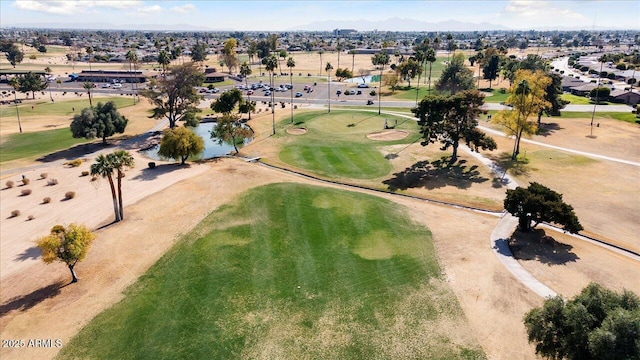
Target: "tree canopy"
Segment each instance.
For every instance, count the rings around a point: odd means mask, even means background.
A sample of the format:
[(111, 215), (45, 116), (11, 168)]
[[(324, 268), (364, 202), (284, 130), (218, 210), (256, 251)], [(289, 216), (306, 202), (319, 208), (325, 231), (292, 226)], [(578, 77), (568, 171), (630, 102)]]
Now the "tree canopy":
[(525, 315), (524, 320), (529, 342), (534, 343), (536, 347), (536, 353), (549, 359), (590, 360), (602, 359), (629, 360), (640, 358), (640, 300), (636, 294), (626, 290), (619, 294), (607, 289), (598, 284), (592, 283), (586, 287), (573, 299), (565, 301), (561, 296), (546, 299), (542, 307), (532, 309)]
[(239, 121), (239, 117), (233, 114), (226, 113), (219, 118), (215, 127), (211, 131), (211, 138), (218, 140), (219, 144), (226, 143), (232, 144), (237, 154), (239, 151), (236, 144), (244, 142), (244, 140), (253, 136), (251, 129), (245, 126)]
[(463, 53), (457, 53), (453, 55), (450, 63), (445, 67), (440, 78), (436, 84), (436, 89), (440, 91), (447, 91), (452, 95), (460, 91), (475, 89), (473, 74), (464, 64), (465, 58)]
[(158, 153), (161, 156), (174, 159), (180, 159), (183, 165), (189, 156), (198, 154), (204, 150), (204, 143), (203, 138), (184, 127), (173, 129), (166, 129), (163, 131), (163, 135)]
[(6, 53), (5, 54), (7, 59), (14, 68), (15, 68), (16, 64), (18, 64), (22, 62), (24, 58), (24, 53), (19, 49), (17, 45), (13, 44), (12, 44), (2, 50)]
[(47, 88), (48, 84), (42, 76), (31, 72), (25, 74), (17, 77), (18, 91), (25, 93), (32, 92), (32, 98), (35, 99), (35, 91), (41, 91)]
[(98, 103), (96, 107), (82, 109), (81, 113), (74, 116), (70, 126), (73, 138), (79, 138), (83, 137), (89, 139), (97, 138), (102, 138), (103, 143), (106, 144), (106, 138), (118, 133), (124, 133), (128, 120), (118, 112), (115, 104), (112, 100), (106, 103)]
[(457, 161), (457, 149), (462, 138), (476, 150), (479, 148), (493, 150), (497, 148), (495, 141), (475, 128), (478, 126), (477, 116), (483, 111), (479, 108), (484, 104), (484, 96), (475, 90), (461, 92), (451, 96), (435, 95), (429, 95), (419, 102), (418, 106), (411, 110), (419, 120), (418, 121), (423, 139), (421, 145), (426, 146), (432, 143), (439, 142), (443, 143), (442, 150), (453, 148), (451, 163)]
[(483, 78), (490, 81), (489, 85), (490, 89), (492, 81), (496, 79), (499, 73), (500, 61), (500, 55), (492, 55), (485, 63), (483, 67)]
[(199, 43), (193, 45), (191, 49), (191, 57), (194, 62), (202, 62), (207, 60), (207, 45), (204, 43), (197, 42)]
[(42, 255), (42, 260), (47, 264), (51, 263), (57, 260), (65, 263), (71, 272), (73, 284), (78, 281), (74, 268), (77, 263), (85, 258), (94, 239), (95, 235), (84, 225), (71, 224), (67, 227), (57, 225), (52, 228), (49, 235), (41, 238), (37, 241), (37, 245)]
[(197, 107), (202, 97), (197, 92), (195, 88), (203, 83), (204, 79), (204, 74), (192, 63), (172, 67), (168, 74), (158, 80), (152, 81), (152, 86), (148, 89), (141, 92), (141, 95), (147, 98), (154, 107), (151, 117), (157, 119), (168, 118), (170, 128), (175, 128), (178, 121), (183, 120), (187, 114), (194, 114), (200, 111)]
[(521, 137), (525, 134), (534, 134), (537, 129), (536, 121), (532, 120), (532, 116), (537, 115), (542, 111), (551, 105), (545, 98), (545, 91), (551, 82), (551, 78), (541, 71), (517, 70), (514, 83), (509, 90), (510, 94), (504, 103), (511, 105), (514, 109), (499, 111), (497, 115), (493, 118), (494, 122), (502, 125), (508, 135), (514, 135), (515, 139), (512, 159), (516, 160), (519, 153)]
[(542, 222), (547, 222), (562, 225), (564, 230), (572, 233), (576, 233), (583, 229), (583, 228), (573, 210), (572, 206), (563, 202), (562, 195), (538, 183), (533, 182), (527, 188), (519, 187), (513, 190), (507, 190), (504, 206), (505, 210), (519, 218), (519, 229), (522, 231), (528, 231), (532, 228), (531, 224), (532, 220), (534, 223), (533, 227)]
[(232, 89), (226, 92), (219, 96), (219, 98), (213, 102), (212, 102), (210, 106), (212, 110), (219, 113), (228, 114), (234, 110), (238, 104), (243, 104), (243, 96), (241, 91), (237, 89)]

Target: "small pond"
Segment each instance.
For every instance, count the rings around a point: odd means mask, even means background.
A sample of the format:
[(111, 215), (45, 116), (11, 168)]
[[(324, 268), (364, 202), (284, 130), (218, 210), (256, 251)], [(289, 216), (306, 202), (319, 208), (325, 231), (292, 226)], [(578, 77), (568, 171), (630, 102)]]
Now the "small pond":
[[(204, 142), (204, 151), (197, 155), (189, 158), (193, 160), (202, 159), (208, 159), (217, 157), (227, 155), (235, 151), (233, 145), (229, 143), (225, 143), (219, 144), (218, 139), (211, 139), (210, 132), (217, 124), (214, 122), (200, 123), (196, 128), (188, 128), (192, 131), (203, 138)], [(158, 155), (159, 145), (157, 145), (147, 150), (140, 152), (147, 157), (156, 160), (165, 160)], [(238, 149), (249, 143), (252, 139), (246, 139), (244, 143), (238, 145)]]

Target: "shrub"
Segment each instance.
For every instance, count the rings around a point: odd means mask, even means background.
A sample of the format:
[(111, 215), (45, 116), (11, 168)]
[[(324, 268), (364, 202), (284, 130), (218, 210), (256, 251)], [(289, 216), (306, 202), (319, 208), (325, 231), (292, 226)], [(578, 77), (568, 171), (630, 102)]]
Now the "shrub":
[(621, 70), (627, 70), (627, 65), (623, 63), (619, 63), (616, 65), (616, 69)]
[(41, 173), (40, 176), (41, 179), (46, 179), (48, 177), (48, 173)]
[(67, 165), (71, 167), (78, 167), (82, 164), (83, 160), (81, 159), (76, 159), (72, 161), (70, 161), (65, 163), (65, 165)]
[(58, 180), (54, 178), (48, 180), (47, 185), (52, 186), (56, 185), (58, 184)]
[(29, 215), (27, 219), (27, 221), (30, 221), (34, 219), (35, 217), (33, 215)]
[(28, 185), (30, 183), (30, 179), (26, 178), (22, 179), (23, 186), (24, 185)]
[(47, 204), (51, 202), (51, 198), (49, 197), (45, 197), (44, 199), (43, 197), (43, 202), (42, 202), (43, 204)]
[(371, 90), (370, 92), (370, 96), (376, 96), (376, 94), (377, 94), (375, 90)]
[(89, 171), (82, 171), (81, 174), (82, 177), (87, 176), (89, 175)]
[(8, 180), (5, 184), (7, 188), (13, 188), (15, 184), (14, 183), (14, 182), (9, 180), (9, 182)]
[(32, 190), (30, 189), (25, 189), (21, 190), (21, 196), (27, 196), (31, 194), (32, 192)]
[(65, 199), (68, 200), (73, 199), (75, 196), (76, 195), (75, 192), (71, 191), (69, 191), (65, 193)]
[(500, 88), (499, 91), (499, 93), (504, 94), (506, 93), (506, 88)]
[(627, 81), (628, 84), (632, 85), (636, 83), (636, 79), (634, 78), (629, 78)]
[(12, 211), (11, 212), (11, 217), (16, 217), (20, 215), (21, 214), (20, 210), (14, 210)]
[(609, 73), (607, 76), (608, 79), (614, 80), (616, 77), (615, 73)]
[(148, 165), (149, 169), (154, 169), (156, 167), (156, 163), (154, 162), (149, 162)]
[(92, 182), (98, 181), (96, 180), (98, 179), (97, 176), (92, 176), (90, 180)]

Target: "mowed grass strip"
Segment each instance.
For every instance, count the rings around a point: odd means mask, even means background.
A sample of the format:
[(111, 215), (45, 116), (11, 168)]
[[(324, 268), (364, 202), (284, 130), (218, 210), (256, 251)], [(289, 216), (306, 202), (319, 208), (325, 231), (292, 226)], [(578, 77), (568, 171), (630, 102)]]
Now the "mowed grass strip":
[[(308, 170), (324, 177), (358, 179), (373, 179), (389, 174), (392, 169), (392, 165), (384, 156), (378, 147), (394, 144), (409, 144), (419, 137), (417, 123), (410, 119), (388, 115), (379, 115), (370, 112), (350, 111), (335, 111), (331, 113), (312, 112), (299, 115), (295, 117), (296, 126), (305, 126), (309, 131), (303, 136), (291, 136), (291, 142), (284, 145), (279, 155), (281, 161), (298, 168)], [(368, 139), (366, 134), (384, 130), (385, 118), (389, 126), (395, 126), (397, 130), (409, 131), (409, 136), (401, 140), (389, 141), (376, 141)], [(288, 120), (280, 124), (287, 127)]]
[(59, 359), (132, 359), (398, 359), (403, 358), (474, 359), (485, 357), (473, 340), (458, 303), (440, 276), (429, 231), (411, 222), (403, 209), (386, 200), (363, 194), (295, 184), (274, 184), (251, 190), (232, 204), (220, 207), (183, 238), (127, 291), (124, 300), (99, 315), (62, 349)]
[[(83, 108), (89, 108), (88, 96), (87, 98), (66, 101), (62, 99), (52, 103), (50, 100), (45, 100), (34, 102), (25, 103), (18, 106), (18, 110), (21, 117), (49, 115), (67, 115), (71, 116), (75, 114), (79, 114)], [(113, 101), (118, 109), (124, 108), (133, 105), (133, 98), (119, 97), (98, 97), (92, 99), (94, 106), (99, 102), (104, 103)], [(17, 118), (16, 110), (14, 105), (0, 107), (0, 118)]]
[(73, 138), (69, 128), (57, 129), (37, 132), (21, 133), (12, 134), (7, 136), (6, 140), (0, 143), (0, 163), (18, 159), (34, 157), (49, 154), (56, 151), (66, 149), (76, 144), (87, 142), (88, 140), (84, 138)]

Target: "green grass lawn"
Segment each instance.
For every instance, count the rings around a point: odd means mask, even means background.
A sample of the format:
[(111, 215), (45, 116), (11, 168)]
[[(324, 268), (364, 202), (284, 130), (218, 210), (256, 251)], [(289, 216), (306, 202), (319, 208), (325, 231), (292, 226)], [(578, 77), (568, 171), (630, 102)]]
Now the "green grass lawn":
[(488, 103), (501, 103), (505, 102), (505, 101), (509, 95), (510, 94), (505, 91), (503, 94), (500, 89), (491, 89), (489, 93), (489, 91), (484, 91), (483, 89), (483, 92), (487, 93), (488, 96), (485, 97), (485, 102)]
[[(417, 131), (418, 127), (415, 121), (388, 115), (379, 115), (369, 112), (332, 111), (332, 113), (312, 112), (299, 115), (294, 118), (298, 125), (308, 128), (308, 132), (302, 136), (287, 135), (292, 137), (292, 141), (284, 146), (280, 154), (280, 159), (284, 162), (295, 167), (309, 170), (319, 175), (334, 178), (363, 179), (372, 179), (387, 175), (393, 168), (377, 147), (395, 144), (408, 144), (416, 140), (419, 136)], [(397, 141), (374, 141), (367, 138), (366, 133), (383, 130), (385, 119), (388, 119), (388, 125), (394, 125), (398, 121), (397, 129), (409, 131), (410, 135), (404, 139)], [(280, 124), (286, 127), (288, 120)]]
[[(22, 104), (17, 107), (21, 117), (48, 115), (71, 115), (78, 113), (84, 108), (89, 107), (89, 102), (87, 97), (82, 99), (78, 99), (66, 101), (57, 101), (52, 103), (50, 100), (44, 100)], [(119, 97), (105, 97), (103, 98), (93, 98), (94, 107), (99, 102), (105, 103), (112, 100), (116, 105), (118, 109), (124, 108), (133, 105), (133, 98)], [(0, 110), (0, 118), (16, 117), (16, 113), (15, 106), (3, 106)]]
[[(632, 114), (629, 110), (629, 112), (595, 112), (595, 119), (613, 119), (626, 122), (633, 123), (640, 119), (636, 118), (636, 114)], [(562, 111), (560, 118), (592, 118), (592, 112), (574, 112)]]
[(84, 138), (73, 138), (69, 128), (57, 129), (37, 132), (19, 133), (9, 135), (6, 140), (0, 144), (0, 163), (23, 158), (35, 158), (39, 156), (49, 154), (56, 151), (66, 149), (76, 144), (87, 142), (88, 140)]
[(186, 235), (126, 292), (123, 300), (98, 316), (61, 350), (60, 359), (377, 359), (421, 358), (426, 359), (483, 359), (481, 348), (451, 329), (468, 329), (461, 308), (441, 277), (429, 230), (411, 223), (405, 210), (386, 200), (363, 194), (295, 184), (274, 184), (251, 190), (232, 204), (223, 206), (203, 220), (192, 232)]
[(586, 105), (591, 104), (590, 99), (586, 97), (582, 96), (578, 96), (571, 94), (564, 93), (560, 96), (562, 100), (569, 101), (570, 104), (579, 105)]
[[(408, 87), (408, 83), (404, 82), (399, 84), (401, 89), (397, 89), (394, 93), (386, 97), (390, 98), (404, 100), (415, 100), (416, 96), (416, 85), (418, 81), (417, 77), (411, 81), (411, 88)], [(435, 89), (435, 84), (441, 75), (445, 67), (444, 62), (448, 60), (447, 56), (442, 57), (438, 57), (436, 62), (432, 63), (431, 76), (431, 89)], [(427, 64), (420, 79), (420, 89), (418, 94), (418, 98), (421, 99), (429, 93), (428, 90), (429, 64)], [(391, 57), (392, 63), (396, 58)], [(372, 72), (379, 74), (379, 70), (378, 72)], [(383, 93), (387, 92), (387, 88)]]

